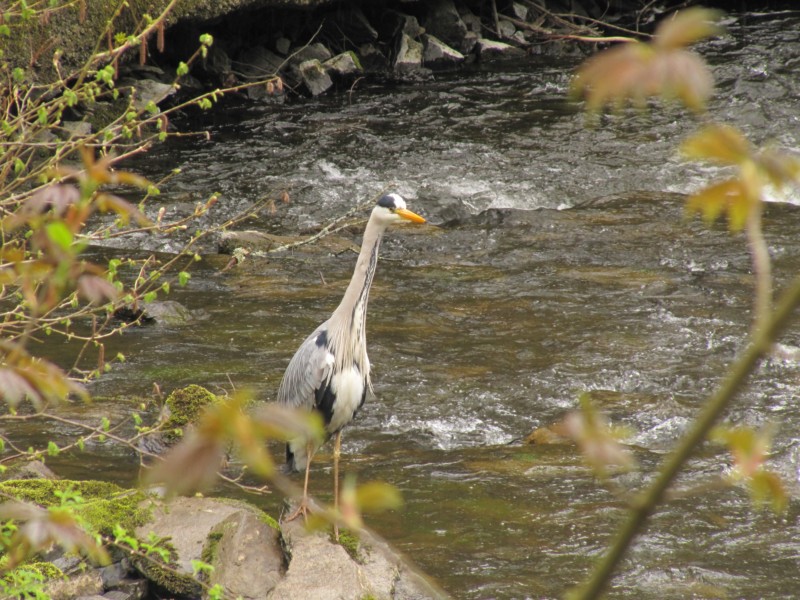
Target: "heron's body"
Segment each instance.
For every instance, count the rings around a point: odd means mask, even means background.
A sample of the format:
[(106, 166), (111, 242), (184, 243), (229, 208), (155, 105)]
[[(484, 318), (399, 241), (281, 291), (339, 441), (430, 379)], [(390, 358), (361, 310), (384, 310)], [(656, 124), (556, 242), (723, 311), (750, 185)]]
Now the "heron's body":
[[(322, 415), (328, 436), (337, 435), (334, 453), (335, 478), (338, 483), (338, 453), (341, 431), (353, 418), (365, 401), (370, 387), (370, 363), (367, 355), (366, 332), (366, 315), (370, 288), (375, 273), (382, 236), (388, 226), (402, 221), (425, 222), (423, 218), (406, 209), (405, 201), (398, 194), (387, 194), (380, 199), (372, 212), (364, 232), (362, 245), (351, 280), (339, 305), (328, 320), (318, 327), (301, 345), (291, 360), (284, 375), (278, 394), (278, 402), (294, 408), (318, 411)], [(307, 470), (314, 450), (305, 439), (296, 439), (287, 444), (287, 466), (292, 470)]]

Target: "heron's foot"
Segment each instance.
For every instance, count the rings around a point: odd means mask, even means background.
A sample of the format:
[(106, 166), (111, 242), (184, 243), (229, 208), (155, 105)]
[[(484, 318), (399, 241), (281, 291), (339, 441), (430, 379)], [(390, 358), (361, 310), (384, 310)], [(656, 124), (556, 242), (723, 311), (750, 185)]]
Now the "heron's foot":
[(287, 517), (284, 520), (288, 522), (297, 519), (301, 514), (307, 523), (309, 509), (308, 502), (308, 498), (304, 497), (301, 501), (297, 508)]

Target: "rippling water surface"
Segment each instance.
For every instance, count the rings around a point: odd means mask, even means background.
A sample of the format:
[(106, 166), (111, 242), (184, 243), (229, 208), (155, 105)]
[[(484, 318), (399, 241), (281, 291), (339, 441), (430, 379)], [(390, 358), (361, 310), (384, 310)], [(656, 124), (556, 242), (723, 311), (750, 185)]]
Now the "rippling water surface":
[[(176, 166), (183, 171), (161, 190), (169, 214), (178, 214), (213, 191), (220, 191), (219, 218), (236, 213), (271, 190), (289, 188), (292, 202), (246, 226), (289, 235), (321, 225), (389, 187), (404, 193), (411, 207), (438, 225), (388, 233), (370, 304), (369, 336), (376, 395), (345, 434), (345, 470), (364, 480), (387, 480), (403, 491), (405, 509), (367, 520), (458, 598), (552, 598), (582, 579), (622, 517), (622, 502), (592, 478), (572, 446), (529, 446), (520, 441), (533, 429), (561, 419), (584, 391), (617, 423), (629, 426), (642, 472), (620, 476), (615, 483), (633, 490), (644, 484), (691, 420), (741, 346), (747, 329), (752, 291), (748, 257), (742, 238), (682, 218), (682, 195), (721, 173), (681, 162), (675, 148), (698, 124), (675, 108), (607, 117), (593, 129), (564, 98), (574, 63), (541, 58), (522, 64), (441, 76), (424, 83), (390, 86), (359, 84), (352, 93), (282, 105), (237, 104), (194, 125), (210, 132), (210, 141), (177, 142), (156, 150), (136, 166), (155, 180)], [(119, 345), (129, 360), (96, 385), (98, 396), (142, 396), (155, 381), (165, 390), (196, 382), (217, 390), (252, 388), (261, 399), (273, 399), (285, 365), (298, 344), (338, 304), (356, 255), (307, 250), (250, 261), (229, 272), (207, 247), (208, 258), (198, 265), (189, 286), (172, 297), (205, 316), (188, 327), (132, 331)], [(792, 598), (800, 594), (800, 504), (793, 499), (784, 518), (754, 510), (744, 488), (710, 491), (665, 504), (628, 557), (614, 583), (613, 598)], [(757, 144), (771, 141), (792, 149), (800, 146), (800, 20), (795, 13), (730, 17), (730, 34), (701, 48), (719, 83), (710, 114), (743, 129)], [(800, 370), (794, 349), (800, 339), (796, 326), (784, 338), (786, 357), (765, 362), (728, 416), (733, 423), (775, 427), (773, 467), (796, 494), (800, 456), (800, 414), (796, 392)], [(779, 284), (800, 269), (800, 217), (789, 195), (787, 203), (771, 205), (764, 222)], [(695, 486), (711, 480), (728, 460), (717, 448), (704, 448), (680, 483)], [(129, 482), (136, 472), (131, 457), (108, 449), (96, 458), (106, 476)], [(322, 498), (330, 493), (329, 456), (323, 452), (313, 470), (312, 485)], [(171, 242), (147, 237), (141, 245), (168, 252)], [(110, 409), (123, 415), (134, 401), (118, 400)], [(78, 476), (98, 476), (73, 464)]]

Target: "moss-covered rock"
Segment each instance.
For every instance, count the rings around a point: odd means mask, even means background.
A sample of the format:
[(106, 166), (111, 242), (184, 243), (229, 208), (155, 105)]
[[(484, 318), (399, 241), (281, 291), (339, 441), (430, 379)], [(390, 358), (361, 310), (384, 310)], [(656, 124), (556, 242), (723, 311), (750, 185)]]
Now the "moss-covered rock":
[(202, 386), (193, 384), (174, 391), (166, 398), (164, 413), (166, 417), (163, 428), (166, 443), (173, 443), (183, 437), (183, 432), (186, 427), (196, 423), (203, 411), (209, 407), (220, 403), (220, 399)]
[(151, 512), (146, 504), (147, 495), (138, 490), (126, 490), (112, 483), (96, 481), (55, 480), (35, 479), (33, 480), (10, 480), (0, 483), (0, 495), (34, 503), (46, 507), (61, 505), (61, 500), (56, 494), (70, 490), (80, 495), (84, 502), (76, 507), (76, 512), (93, 530), (109, 536), (117, 523), (128, 530), (132, 530), (150, 520)]

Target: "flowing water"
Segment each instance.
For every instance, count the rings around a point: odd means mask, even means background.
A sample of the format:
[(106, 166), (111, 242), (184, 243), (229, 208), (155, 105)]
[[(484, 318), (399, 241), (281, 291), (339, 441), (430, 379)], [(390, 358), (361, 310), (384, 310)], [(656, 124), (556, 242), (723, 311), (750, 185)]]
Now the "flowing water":
[[(564, 101), (574, 62), (541, 58), (399, 85), (358, 84), (352, 93), (283, 104), (235, 103), (193, 124), (210, 132), (210, 141), (184, 140), (156, 149), (135, 166), (154, 180), (178, 166), (183, 171), (161, 190), (168, 217), (219, 191), (218, 219), (235, 214), (271, 190), (289, 188), (291, 200), (246, 227), (290, 235), (317, 227), (386, 189), (395, 189), (435, 225), (392, 230), (385, 239), (369, 310), (369, 343), (376, 394), (344, 434), (344, 470), (362, 481), (383, 480), (400, 488), (406, 501), (403, 509), (366, 520), (457, 598), (555, 598), (584, 577), (623, 517), (623, 500), (595, 480), (572, 445), (525, 445), (526, 434), (563, 418), (586, 392), (614, 423), (629, 427), (639, 470), (615, 476), (614, 484), (633, 491), (646, 484), (743, 345), (751, 312), (752, 280), (744, 239), (683, 218), (683, 195), (722, 172), (682, 162), (675, 148), (698, 124), (676, 108), (620, 113), (588, 128), (580, 109)], [(208, 246), (187, 287), (171, 295), (199, 316), (187, 327), (142, 328), (109, 345), (128, 359), (95, 386), (94, 394), (118, 398), (88, 410), (123, 414), (157, 382), (165, 391), (194, 382), (218, 391), (250, 387), (261, 400), (274, 398), (284, 367), (302, 338), (333, 311), (349, 279), (356, 254), (307, 248), (250, 260), (230, 271)], [(612, 597), (630, 599), (708, 598), (793, 598), (800, 595), (800, 503), (793, 498), (784, 517), (754, 509), (744, 487), (710, 488), (672, 501), (661, 507), (614, 579)], [(739, 127), (755, 142), (800, 147), (800, 15), (781, 13), (730, 17), (728, 35), (701, 48), (719, 84), (710, 114)], [(784, 337), (783, 355), (764, 362), (727, 416), (729, 422), (775, 431), (770, 463), (793, 495), (800, 490), (800, 412), (797, 401), (800, 331), (796, 325)], [(800, 216), (791, 195), (768, 208), (765, 224), (778, 286), (800, 270)], [(135, 477), (135, 460), (123, 450), (95, 448), (94, 463), (62, 464), (69, 475), (130, 481)], [(684, 489), (711, 483), (731, 462), (721, 449), (709, 446), (694, 458), (679, 483)], [(313, 492), (330, 498), (330, 457), (326, 448), (312, 469)], [(138, 240), (140, 247), (170, 252), (176, 242), (155, 237)], [(21, 433), (32, 439), (43, 433), (33, 427)]]

